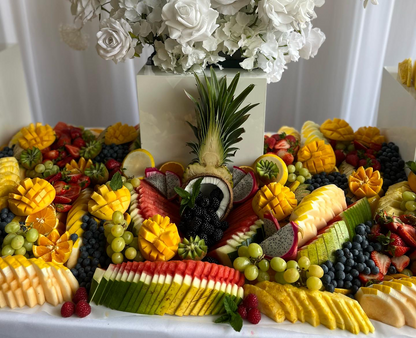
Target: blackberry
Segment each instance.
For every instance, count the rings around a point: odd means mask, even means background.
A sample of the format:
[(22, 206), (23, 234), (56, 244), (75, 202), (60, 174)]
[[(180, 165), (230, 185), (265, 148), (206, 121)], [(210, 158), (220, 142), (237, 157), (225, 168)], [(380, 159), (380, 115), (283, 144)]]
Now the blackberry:
[(208, 208), (209, 204), (210, 206), (210, 202), (209, 198), (204, 196), (204, 197), (201, 198), (199, 202), (199, 206), (200, 206), (205, 209)]
[(188, 238), (193, 237), (194, 239), (197, 235), (197, 234), (196, 232), (192, 230), (188, 230), (186, 234), (187, 239)]
[(210, 208), (211, 208), (216, 211), (217, 211), (220, 205), (220, 202), (218, 198), (214, 197), (213, 196), (210, 200)]
[(209, 223), (211, 222), (211, 218), (208, 214), (207, 212), (204, 212), (201, 217), (204, 222)]
[(204, 214), (204, 209), (198, 206), (196, 206), (193, 210), (195, 216), (200, 217)]
[(0, 158), (9, 157), (15, 156), (14, 155), (13, 150), (14, 146), (10, 148), (6, 146), (1, 152), (0, 150)]
[(211, 221), (212, 220), (216, 218), (218, 218), (218, 217), (216, 212), (217, 211), (211, 208), (210, 208), (206, 210), (206, 213), (211, 217)]
[(196, 217), (192, 219), (192, 220), (189, 224), (188, 229), (193, 231), (197, 233), (199, 230), (203, 222), (200, 218)]
[(179, 231), (183, 234), (186, 233), (187, 229), (187, 224), (183, 221), (181, 221), (178, 226)]
[(215, 229), (214, 234), (213, 232), (212, 239), (214, 243), (216, 243), (220, 241), (222, 239), (223, 235), (223, 231), (220, 229)]
[(214, 219), (212, 222), (212, 223), (216, 229), (221, 229), (221, 221), (218, 219)]
[(223, 193), (220, 188), (215, 188), (215, 189), (211, 191), (210, 196), (212, 198), (216, 197), (219, 201), (223, 201), (222, 200), (224, 196)]
[(206, 234), (208, 235), (212, 235), (214, 233), (215, 229), (213, 225), (209, 223), (204, 222), (201, 226), (200, 230), (201, 232)]
[(188, 208), (186, 208), (183, 213), (182, 215), (182, 219), (186, 221), (186, 220), (190, 220), (192, 217), (192, 211)]
[(216, 259), (212, 257), (208, 256), (206, 256), (202, 261), (216, 264), (220, 264), (220, 262)]
[(228, 229), (229, 225), (227, 221), (222, 221), (221, 224), (220, 229), (224, 231), (226, 231)]
[(207, 246), (208, 246), (209, 241), (209, 237), (208, 235), (204, 233), (200, 233), (199, 236), (199, 237), (202, 241), (202, 238)]

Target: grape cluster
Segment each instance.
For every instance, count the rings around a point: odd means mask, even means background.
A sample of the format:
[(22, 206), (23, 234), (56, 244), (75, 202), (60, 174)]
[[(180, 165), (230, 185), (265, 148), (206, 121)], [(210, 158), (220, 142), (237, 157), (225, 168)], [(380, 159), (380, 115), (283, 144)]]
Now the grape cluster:
[(376, 274), (380, 273), (379, 269), (371, 258), (371, 252), (376, 251), (378, 252), (382, 250), (381, 244), (377, 242), (370, 242), (366, 236), (371, 233), (372, 222), (370, 221), (364, 224), (360, 224), (355, 228), (356, 234), (351, 241), (345, 242), (342, 249), (335, 250), (335, 262), (327, 261), (321, 265), (325, 273), (321, 279), (326, 290), (333, 293), (335, 288), (341, 288), (350, 289), (354, 295), (362, 284), (358, 277), (361, 272), (363, 275)]
[(402, 193), (402, 198), (401, 207), (400, 205), (401, 210), (408, 212), (406, 213), (410, 212), (410, 214), (414, 213), (416, 210), (416, 194), (412, 192), (408, 191), (406, 191)]
[(0, 158), (10, 157), (14, 156), (14, 154), (13, 150), (14, 146), (10, 148), (6, 146), (6, 147), (2, 148), (4, 149), (0, 151)]
[(26, 176), (32, 178), (39, 177), (46, 178), (50, 176), (54, 175), (58, 173), (60, 169), (59, 166), (55, 165), (54, 164), (51, 160), (48, 160), (43, 163), (38, 164), (33, 170), (29, 170), (26, 172)]
[(305, 184), (309, 184), (308, 190), (312, 192), (314, 190), (320, 187), (327, 185), (333, 184), (345, 191), (347, 191), (348, 187), (348, 179), (345, 174), (340, 174), (339, 172), (335, 172), (331, 173), (322, 172), (313, 176), (312, 178), (305, 181)]
[(124, 262), (124, 256), (127, 260), (144, 261), (143, 257), (138, 249), (138, 238), (134, 236), (132, 232), (126, 231), (125, 226), (126, 226), (123, 214), (119, 211), (115, 211), (112, 216), (112, 221), (108, 221), (104, 223), (104, 234), (108, 244), (106, 251), (107, 255), (115, 265)]
[(6, 235), (3, 240), (1, 254), (1, 256), (18, 255), (24, 255), (28, 258), (30, 253), (32, 252), (33, 243), (36, 242), (39, 236), (39, 232), (33, 228), (29, 229), (25, 226), (15, 221), (10, 221), (5, 227), (3, 231)]
[(405, 163), (401, 156), (399, 152), (399, 147), (392, 142), (387, 143), (383, 143), (381, 150), (377, 154), (376, 158), (380, 162), (381, 166), (381, 171), (383, 174), (383, 190), (386, 191), (390, 185), (403, 181), (407, 180), (407, 176), (404, 170)]
[(224, 221), (221, 222), (216, 212), (218, 209), (223, 198), (223, 193), (218, 187), (211, 192), (209, 197), (201, 193), (197, 196), (194, 208), (186, 208), (183, 213), (178, 227), (182, 234), (189, 238), (191, 236), (195, 238), (197, 235), (202, 239), (204, 239), (206, 245), (210, 247), (222, 239), (224, 231), (229, 227), (228, 222)]
[(5, 229), (6, 225), (12, 221), (14, 219), (15, 215), (7, 208), (3, 208), (0, 213), (0, 245), (2, 245), (4, 237), (6, 236)]
[[(81, 227), (84, 231), (82, 236), (83, 244), (79, 249), (80, 253), (76, 266), (71, 271), (72, 273), (78, 281), (81, 287), (85, 287), (88, 291), (91, 285), (91, 281), (95, 271), (98, 266), (105, 269), (112, 261), (105, 255), (105, 247), (106, 239), (104, 233), (104, 229), (102, 225), (97, 223), (97, 222), (91, 215), (84, 215), (82, 218), (82, 223)], [(78, 234), (72, 234), (69, 238), (75, 242), (78, 238)]]
[(239, 257), (236, 258), (233, 263), (233, 267), (240, 272), (244, 273), (246, 279), (250, 281), (256, 280), (260, 282), (270, 280), (270, 276), (268, 272), (270, 264), (268, 260), (263, 258), (263, 249), (258, 243), (252, 243), (248, 246), (243, 246), (239, 247), (238, 252)]
[(302, 162), (296, 162), (294, 166), (293, 164), (287, 166), (289, 175), (288, 176), (288, 182), (291, 183), (298, 181), (302, 184), (306, 181), (304, 180), (310, 179), (312, 176), (307, 168), (304, 168)]
[(121, 163), (127, 155), (129, 152), (129, 145), (127, 144), (117, 145), (113, 143), (114, 144), (108, 145), (104, 144), (103, 143), (101, 152), (94, 158), (94, 162), (99, 162), (104, 163), (108, 161), (109, 159), (113, 159)]

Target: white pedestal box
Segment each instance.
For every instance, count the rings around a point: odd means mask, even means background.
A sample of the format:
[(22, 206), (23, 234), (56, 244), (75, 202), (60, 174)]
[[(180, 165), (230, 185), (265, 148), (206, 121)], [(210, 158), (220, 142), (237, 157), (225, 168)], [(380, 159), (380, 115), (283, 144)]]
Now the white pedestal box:
[(381, 129), (387, 140), (395, 143), (399, 146), (401, 155), (405, 161), (416, 160), (416, 91), (413, 86), (411, 87), (401, 84), (398, 78), (397, 66), (393, 67), (384, 67), (383, 74), (378, 116), (377, 121), (377, 126)]
[[(148, 150), (154, 157), (157, 166), (169, 161), (177, 161), (187, 166), (195, 156), (190, 153), (191, 149), (186, 146), (187, 142), (195, 141), (195, 136), (186, 121), (196, 125), (194, 105), (184, 92), (184, 90), (198, 98), (195, 80), (193, 75), (180, 75), (164, 73), (154, 66), (144, 66), (137, 77), (137, 84), (139, 108), (139, 118), (142, 148)], [(248, 72), (240, 69), (241, 77), (236, 92), (236, 96), (250, 84), (255, 84), (255, 87), (241, 107), (251, 103), (260, 103), (249, 112), (250, 116), (243, 126), (245, 130), (242, 141), (235, 145), (240, 149), (231, 160), (235, 165), (252, 165), (256, 158), (263, 154), (263, 148), (265, 124), (267, 80), (263, 72)], [(216, 70), (218, 78), (227, 75), (227, 81), (229, 84), (238, 70), (234, 69)]]
[(26, 125), (30, 124), (32, 120), (30, 108), (20, 50), (18, 45), (0, 45), (0, 146), (6, 144), (17, 131)]

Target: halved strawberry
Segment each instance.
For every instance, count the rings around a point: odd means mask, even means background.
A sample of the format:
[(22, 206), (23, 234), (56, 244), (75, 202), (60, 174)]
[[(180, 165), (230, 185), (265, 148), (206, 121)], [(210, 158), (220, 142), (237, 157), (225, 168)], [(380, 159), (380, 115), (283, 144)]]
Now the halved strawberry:
[(386, 251), (392, 255), (394, 257), (399, 257), (404, 255), (410, 248), (406, 246), (401, 246), (389, 245)]
[(273, 149), (275, 144), (276, 144), (276, 139), (272, 137), (267, 137), (269, 138), (265, 139), (265, 143), (267, 144), (270, 149)]
[(399, 257), (393, 257), (391, 260), (391, 264), (396, 267), (397, 272), (401, 272), (406, 268), (407, 268), (410, 262), (410, 258), (408, 256), (404, 255), (403, 255)]
[(367, 147), (363, 144), (356, 140), (353, 141), (355, 149), (358, 150), (365, 150), (363, 151), (367, 150)]
[(284, 161), (286, 165), (288, 165), (292, 164), (294, 160), (294, 156), (292, 154), (285, 152), (287, 153), (282, 156), (281, 157), (283, 161)]
[(375, 239), (382, 235), (381, 230), (381, 226), (378, 224), (374, 224), (373, 226), (372, 224), (371, 230), (371, 234), (374, 239)]
[(410, 215), (403, 215), (399, 216), (400, 220), (404, 223), (409, 225), (416, 226), (416, 216)]
[(380, 253), (376, 251), (373, 251), (371, 254), (371, 258), (375, 263), (375, 264), (379, 269), (380, 273), (381, 273), (384, 275), (386, 275), (389, 267), (390, 267), (391, 263), (391, 259), (386, 255)]
[(336, 150), (334, 151), (336, 158), (336, 165), (338, 166), (345, 160), (346, 156), (342, 150)]
[(71, 127), (70, 131), (70, 135), (72, 139), (75, 139), (79, 137), (82, 137), (82, 130), (79, 128), (75, 127)]
[(415, 228), (410, 225), (404, 224), (402, 224), (398, 226), (397, 234), (404, 240), (404, 241), (407, 245), (413, 248), (416, 248), (416, 228)]
[(54, 160), (58, 158), (59, 156), (59, 151), (57, 150), (50, 150), (45, 152), (43, 151), (42, 150), (43, 159), (50, 160)]
[(69, 154), (74, 158), (79, 158), (80, 156), (80, 148), (73, 146), (69, 145), (65, 145), (65, 147)]
[(62, 134), (56, 144), (57, 149), (58, 148), (61, 148), (65, 146), (66, 145), (71, 145), (71, 140), (70, 136), (68, 136), (64, 134)]
[(371, 282), (371, 284), (375, 283), (380, 282), (384, 279), (384, 275), (380, 272), (377, 274), (375, 274), (365, 275), (361, 273), (359, 274), (359, 278), (361, 282), (364, 286)]
[(282, 140), (277, 141), (275, 145), (274, 144), (274, 149), (286, 149), (286, 150), (290, 148), (291, 147), (289, 143), (284, 139), (280, 139)]
[(83, 137), (78, 137), (77, 139), (76, 137), (72, 143), (72, 145), (76, 147), (81, 148), (86, 146), (86, 142), (81, 138)]
[(399, 225), (403, 224), (399, 217), (395, 216), (389, 216), (386, 212), (382, 211), (375, 216), (375, 218), (376, 222), (380, 224), (382, 227), (386, 228), (390, 231), (396, 233), (398, 229)]
[(61, 204), (57, 203), (59, 204), (55, 204), (56, 211), (59, 212), (64, 213), (69, 211), (70, 209), (71, 211), (72, 205), (68, 204)]
[(286, 135), (285, 137), (285, 141), (286, 139), (291, 145), (295, 145), (295, 147), (298, 143), (297, 139), (292, 135)]
[(63, 203), (66, 204), (71, 203), (71, 199), (67, 197), (63, 196), (56, 196), (54, 200), (54, 203), (59, 203), (59, 204)]

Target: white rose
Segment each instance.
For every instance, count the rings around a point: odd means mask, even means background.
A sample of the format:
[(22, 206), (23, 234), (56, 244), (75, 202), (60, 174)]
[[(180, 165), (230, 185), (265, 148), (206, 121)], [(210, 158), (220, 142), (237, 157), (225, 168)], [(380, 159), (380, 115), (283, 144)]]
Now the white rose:
[(215, 30), (218, 26), (216, 23), (219, 13), (211, 8), (209, 0), (172, 0), (165, 5), (162, 10), (162, 18), (168, 28), (170, 38), (175, 39), (181, 44), (203, 41), (212, 35)]
[(249, 5), (251, 0), (212, 0), (211, 3), (212, 7), (218, 10), (219, 13), (226, 15), (234, 15), (238, 12), (244, 7), (248, 5)]
[(98, 39), (96, 47), (98, 53), (104, 60), (112, 60), (116, 63), (123, 61), (134, 56), (137, 40), (132, 39), (129, 33), (132, 30), (129, 24), (123, 19), (118, 21), (111, 18), (106, 18), (100, 22), (100, 30), (97, 34), (97, 39)]
[(99, 0), (70, 0), (71, 4), (71, 13), (75, 16), (75, 20), (80, 21), (84, 23), (94, 18), (99, 14), (101, 13), (101, 1)]
[(325, 40), (326, 38), (325, 34), (318, 28), (312, 28), (310, 23), (306, 28), (302, 30), (302, 34), (305, 38), (305, 44), (302, 49), (299, 50), (300, 57), (304, 59), (308, 59), (317, 55), (319, 49)]
[(276, 30), (283, 32), (289, 31), (293, 29), (291, 25), (293, 21), (293, 17), (287, 12), (286, 5), (290, 4), (293, 0), (261, 0), (258, 5), (258, 15), (261, 20), (272, 25)]

